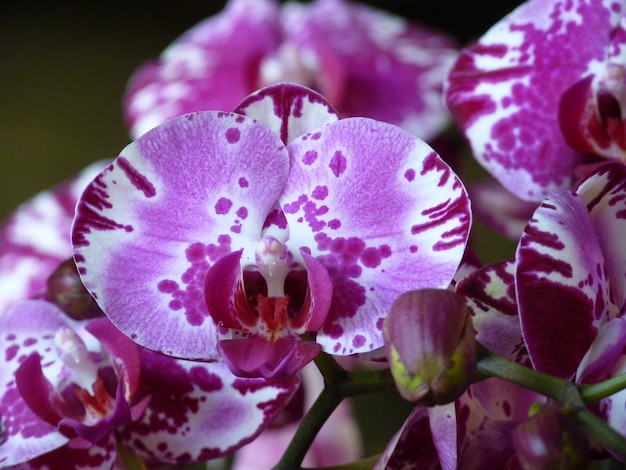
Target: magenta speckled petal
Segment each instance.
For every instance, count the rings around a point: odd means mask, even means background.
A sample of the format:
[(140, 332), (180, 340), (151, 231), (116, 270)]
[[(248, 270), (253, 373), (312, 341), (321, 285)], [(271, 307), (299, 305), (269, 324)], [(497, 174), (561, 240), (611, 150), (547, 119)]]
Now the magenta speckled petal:
[(559, 102), (564, 91), (588, 74), (595, 73), (607, 56), (607, 50), (614, 32), (624, 14), (623, 2), (604, 0), (595, 2), (556, 0), (530, 0), (492, 27), (479, 41), (462, 52), (448, 78), (446, 100), (457, 121), (469, 139), (475, 156), (507, 189), (523, 199), (539, 201), (555, 189), (571, 187), (574, 180), (573, 168), (584, 158), (567, 145), (559, 127), (558, 118)]
[(70, 229), (76, 202), (85, 187), (105, 165), (102, 161), (89, 166), (73, 179), (52, 189), (42, 192), (22, 205), (6, 219), (0, 228), (0, 314), (4, 313), (13, 302), (31, 297), (44, 291), (48, 277), (60, 263), (71, 256)]
[(328, 318), (316, 338), (327, 352), (343, 355), (370, 351), (383, 345), (382, 322), (395, 298), (405, 291), (426, 287), (447, 287), (455, 273), (463, 254), (470, 224), (469, 202), (462, 184), (450, 169), (429, 146), (402, 129), (365, 118), (349, 118), (325, 126), (288, 144), (291, 162), (289, 181), (279, 201), (289, 223), (290, 237), (287, 243), (291, 251), (308, 247), (312, 255), (325, 265), (333, 282), (333, 298)]
[(344, 117), (365, 116), (398, 125), (424, 139), (429, 139), (442, 130), (449, 120), (448, 112), (442, 104), (441, 91), (443, 79), (458, 52), (451, 38), (419, 24), (412, 24), (397, 16), (353, 2), (338, 0), (318, 0), (306, 5), (294, 2), (286, 4), (282, 12), (285, 38), (282, 47), (294, 46), (305, 69), (309, 67), (316, 88), (334, 104)]
[[(626, 233), (626, 166), (622, 163), (611, 163), (602, 166), (580, 184), (576, 191), (579, 196), (587, 206), (593, 228), (606, 262), (606, 272), (610, 286), (612, 303), (619, 308), (626, 302), (626, 281), (624, 277), (626, 270), (626, 250), (624, 250), (624, 237)], [(618, 312), (612, 311), (612, 317)]]
[(282, 37), (277, 4), (270, 0), (229, 0), (224, 11), (200, 23), (188, 31), (163, 52), (159, 59), (145, 64), (135, 72), (125, 93), (124, 102), (126, 120), (134, 138), (168, 119), (189, 112), (208, 110), (230, 111), (240, 101), (258, 86), (255, 79), (261, 58), (277, 48)]
[(491, 351), (508, 359), (525, 365), (530, 366), (528, 355), (523, 340), (517, 308), (517, 302), (515, 288), (515, 264), (512, 260), (493, 263), (472, 273), (458, 283), (455, 290), (465, 298), (471, 312), (477, 340)]
[(19, 466), (19, 470), (55, 469), (60, 467), (75, 470), (108, 470), (118, 468), (115, 466), (117, 455), (115, 439), (113, 435), (107, 435), (96, 444), (86, 449), (76, 448), (69, 446), (65, 446), (36, 458), (29, 460), (28, 466)]
[(605, 261), (584, 202), (573, 193), (563, 191), (554, 194), (542, 202), (524, 232), (517, 251), (516, 287), (523, 335), (532, 363), (536, 369), (563, 378), (571, 378), (597, 333), (598, 327), (605, 321), (610, 301)]
[(3, 439), (0, 448), (0, 466), (12, 465), (29, 460), (39, 455), (49, 452), (66, 444), (69, 439), (58, 432), (55, 427), (45, 421), (30, 410), (18, 392), (14, 375), (20, 364), (26, 357), (35, 352), (39, 352), (50, 365), (48, 369), (55, 369), (54, 360), (56, 356), (54, 338), (54, 332), (68, 324), (60, 311), (50, 303), (38, 300), (29, 300), (17, 303), (0, 317), (0, 329), (2, 335), (0, 341), (4, 362), (0, 370), (0, 416), (3, 432)]
[(299, 386), (299, 380), (296, 375), (285, 381), (268, 382), (261, 379), (244, 379), (235, 377), (223, 363), (207, 363), (177, 360), (143, 350), (142, 355), (142, 382), (151, 397), (148, 408), (140, 420), (125, 427), (120, 434), (123, 441), (149, 460), (153, 458), (164, 462), (181, 463), (201, 462), (228, 454), (250, 441), (260, 433), (283, 407)]
[(285, 144), (304, 134), (328, 123), (337, 121), (339, 117), (337, 112), (323, 96), (308, 88), (287, 82), (263, 88), (253, 93), (247, 97), (235, 108), (234, 112), (253, 118), (264, 124), (274, 132), (279, 135)]
[(459, 464), (459, 468), (505, 468), (515, 454), (511, 441), (511, 432), (515, 425), (527, 419), (532, 406), (538, 403), (544, 403), (546, 398), (533, 391), (500, 379), (493, 377), (473, 384), (457, 402), (458, 442), (458, 447), (461, 458)]
[(374, 466), (372, 470), (382, 470), (398, 468), (414, 468), (435, 469), (441, 466), (438, 454), (432, 438), (429, 420), (429, 407), (417, 406), (411, 413), (400, 430), (388, 443), (380, 459)]
[(204, 277), (211, 264), (234, 249), (249, 248), (243, 252), (253, 256), (265, 218), (275, 203), (286, 180), (289, 170), (287, 153), (278, 136), (262, 125), (244, 116), (225, 113), (205, 112), (185, 115), (171, 120), (146, 134), (124, 149), (119, 157), (89, 185), (79, 202), (72, 232), (76, 262), (84, 284), (108, 316), (124, 333), (143, 346), (175, 356), (189, 358), (209, 358), (216, 354), (216, 329), (208, 314), (204, 296)]

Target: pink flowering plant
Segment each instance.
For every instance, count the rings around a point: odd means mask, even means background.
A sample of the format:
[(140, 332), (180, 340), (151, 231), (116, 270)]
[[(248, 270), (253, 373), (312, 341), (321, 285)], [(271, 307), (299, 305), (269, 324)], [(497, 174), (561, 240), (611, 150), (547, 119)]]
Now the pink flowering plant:
[[(112, 161), (94, 163), (75, 178), (24, 203), (0, 226), (0, 346), (4, 360), (0, 373), (0, 469), (293, 468), (578, 468), (626, 463), (626, 250), (626, 167), (624, 161), (625, 0), (528, 0), (461, 51), (444, 33), (347, 0), (278, 4), (270, 0), (229, 0), (224, 10), (183, 34), (157, 59), (140, 66), (129, 81), (123, 107), (132, 140)], [(374, 452), (360, 440), (367, 430), (352, 408), (352, 396), (376, 403), (374, 393), (384, 391), (411, 406), (397, 427)], [(483, 265), (474, 251), (470, 234), (473, 216), (518, 243), (512, 256)], [(467, 142), (466, 149), (494, 178), (465, 190), (457, 155), (445, 155), (445, 140), (456, 133)], [(427, 142), (436, 139), (441, 155)]]

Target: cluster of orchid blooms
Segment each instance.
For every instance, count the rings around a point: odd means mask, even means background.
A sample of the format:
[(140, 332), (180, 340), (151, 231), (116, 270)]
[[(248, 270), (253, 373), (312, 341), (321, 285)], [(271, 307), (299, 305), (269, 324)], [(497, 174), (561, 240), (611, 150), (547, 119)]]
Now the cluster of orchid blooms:
[[(347, 0), (276, 3), (271, 0), (230, 0), (223, 11), (182, 35), (158, 59), (140, 67), (129, 83), (123, 106), (132, 141), (113, 162), (95, 162), (78, 177), (25, 203), (4, 222), (0, 234), (0, 346), (5, 357), (0, 373), (0, 468), (62, 468), (117, 469), (166, 468), (218, 461), (235, 469), (368, 464), (374, 468), (586, 468), (592, 460), (626, 462), (626, 253), (626, 125), (626, 0), (528, 0), (463, 50), (444, 34)], [(365, 456), (346, 397), (393, 388), (417, 406), (380, 455)], [(455, 127), (465, 136), (472, 154), (495, 179), (466, 188), (452, 168), (425, 140), (447, 148), (443, 131)], [(507, 237), (520, 240), (513, 258), (482, 266), (468, 242), (473, 214)]]

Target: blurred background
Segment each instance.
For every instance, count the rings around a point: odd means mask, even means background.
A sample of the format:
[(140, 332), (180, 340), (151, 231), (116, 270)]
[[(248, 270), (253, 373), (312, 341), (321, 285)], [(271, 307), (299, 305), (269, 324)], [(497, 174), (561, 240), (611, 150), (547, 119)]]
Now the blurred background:
[[(128, 78), (139, 64), (160, 54), (165, 47), (188, 28), (223, 8), (225, 1), (195, 0), (134, 0), (64, 1), (1, 0), (0, 6), (0, 220), (20, 203), (42, 190), (69, 178), (94, 160), (114, 158), (130, 140), (122, 120), (121, 100)], [(409, 2), (371, 1), (363, 2), (448, 31), (463, 45), (475, 39), (522, 1), (518, 0), (422, 0)], [(372, 406), (369, 397), (357, 402), (360, 418), (368, 423), (369, 433), (366, 437), (372, 450), (379, 451), (405, 417), (410, 405), (397, 406), (398, 401), (393, 394), (382, 395), (377, 400), (378, 406)], [(512, 243), (493, 243), (489, 235), (478, 224), (474, 236), (479, 247), (490, 247), (483, 254), (483, 261), (511, 256)], [(480, 173), (480, 169), (474, 164), (473, 172)]]
[[(64, 1), (4, 0), (0, 3), (0, 219), (4, 218), (15, 206), (37, 192), (71, 176), (94, 160), (115, 157), (130, 139), (122, 122), (121, 99), (128, 77), (141, 62), (157, 56), (173, 40), (192, 25), (222, 9), (226, 1), (196, 0), (134, 0)], [(521, 1), (507, 0), (463, 1), (459, 0), (424, 0), (411, 2), (368, 1), (364, 2), (448, 31), (464, 43), (477, 37)]]

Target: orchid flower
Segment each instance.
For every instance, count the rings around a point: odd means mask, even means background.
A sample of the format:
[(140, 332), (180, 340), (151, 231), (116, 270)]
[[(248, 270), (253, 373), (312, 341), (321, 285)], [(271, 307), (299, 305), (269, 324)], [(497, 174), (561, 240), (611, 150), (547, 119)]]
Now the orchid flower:
[[(469, 202), (461, 182), (432, 149), (410, 133), (392, 125), (365, 118), (339, 119), (328, 103), (312, 90), (291, 84), (279, 84), (249, 96), (237, 109), (238, 113), (199, 112), (172, 119), (131, 143), (87, 188), (79, 202), (73, 230), (75, 257), (83, 282), (112, 322), (137, 343), (165, 354), (188, 359), (216, 358), (219, 353), (237, 375), (252, 377), (283, 378), (298, 371), (321, 351), (341, 355), (366, 353), (383, 347), (382, 322), (393, 300), (403, 291), (424, 287), (448, 287), (463, 255), (470, 224)], [(315, 341), (301, 340), (304, 333), (314, 336)]]
[(202, 22), (184, 34), (163, 52), (160, 58), (141, 66), (130, 80), (124, 100), (127, 123), (134, 138), (173, 116), (195, 111), (210, 110), (230, 111), (246, 96), (258, 88), (284, 81), (295, 82), (316, 89), (337, 108), (343, 117), (365, 116), (399, 125), (424, 139), (429, 139), (441, 131), (448, 122), (448, 114), (441, 101), (441, 86), (445, 75), (456, 55), (455, 42), (444, 34), (373, 8), (340, 0), (318, 0), (305, 4), (289, 2), (279, 7), (273, 0), (230, 0), (222, 12)]
[(448, 106), (471, 145), (475, 157), (504, 187), (521, 199), (539, 202), (554, 190), (571, 188), (579, 178), (578, 172), (582, 165), (591, 165), (602, 159), (624, 160), (626, 145), (624, 134), (625, 101), (624, 84), (626, 33), (625, 26), (626, 2), (613, 0), (592, 1), (586, 0), (529, 0), (499, 22), (474, 44), (462, 51), (447, 79), (445, 93)]
[(389, 468), (410, 468), (454, 470), (458, 468), (468, 469), (491, 468), (513, 469), (520, 468), (513, 443), (513, 431), (517, 425), (526, 420), (533, 405), (545, 402), (545, 397), (514, 384), (495, 378), (490, 378), (474, 384), (454, 403), (428, 408), (417, 406), (407, 419), (402, 428), (389, 443), (382, 456), (374, 468), (378, 470)]
[(0, 449), (0, 465), (7, 466), (27, 462), (64, 446), (85, 450), (74, 454), (76, 467), (93, 467), (92, 460), (109, 468), (115, 460), (113, 430), (137, 418), (144, 410), (147, 404), (146, 400), (135, 401), (140, 369), (138, 347), (116, 330), (107, 319), (101, 318), (80, 323), (67, 317), (51, 303), (41, 300), (27, 300), (17, 303), (0, 318), (3, 333), (1, 345), (5, 360), (0, 379), (0, 405), (4, 436)]
[[(518, 245), (515, 260), (497, 262), (478, 271), (457, 285), (457, 290), (468, 298), (475, 317), (484, 320), (476, 322), (477, 338), (496, 353), (522, 363), (531, 364), (537, 370), (581, 384), (597, 383), (625, 372), (626, 348), (626, 323), (624, 316), (626, 260), (622, 241), (625, 233), (626, 167), (620, 163), (607, 163), (597, 169), (581, 182), (574, 192), (566, 191), (556, 192), (542, 202), (526, 227)], [(626, 396), (621, 392), (600, 401), (599, 409), (609, 424), (626, 436), (626, 421), (623, 410)]]
[(233, 376), (223, 363), (195, 363), (161, 356), (139, 347), (120, 332), (105, 318), (82, 321), (72, 320), (52, 304), (43, 300), (24, 300), (0, 317), (0, 325), (4, 334), (1, 344), (6, 363), (0, 378), (0, 407), (4, 438), (0, 446), (0, 467), (22, 464), (34, 469), (63, 457), (64, 464), (76, 468), (112, 468), (117, 458), (116, 443), (121, 443), (141, 456), (145, 463), (186, 463), (201, 462), (228, 454), (255, 438), (283, 407), (298, 387), (299, 381), (295, 376), (284, 382), (267, 383), (259, 379), (243, 379)]
[(12, 303), (45, 292), (47, 279), (60, 263), (71, 256), (70, 231), (76, 201), (86, 186), (104, 167), (104, 163), (93, 163), (73, 179), (52, 189), (42, 192), (16, 209), (0, 226), (0, 313), (5, 312)]

